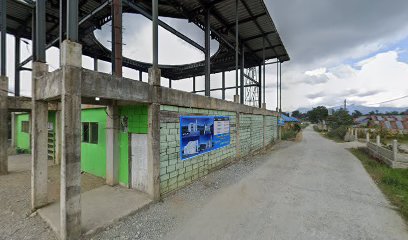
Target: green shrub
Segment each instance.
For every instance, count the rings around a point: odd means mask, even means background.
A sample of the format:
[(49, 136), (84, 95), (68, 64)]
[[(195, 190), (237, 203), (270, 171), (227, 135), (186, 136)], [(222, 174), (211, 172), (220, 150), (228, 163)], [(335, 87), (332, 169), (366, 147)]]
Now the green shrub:
[(327, 136), (330, 138), (340, 139), (344, 139), (345, 136), (348, 130), (348, 127), (344, 125), (342, 125), (336, 128), (328, 130)]

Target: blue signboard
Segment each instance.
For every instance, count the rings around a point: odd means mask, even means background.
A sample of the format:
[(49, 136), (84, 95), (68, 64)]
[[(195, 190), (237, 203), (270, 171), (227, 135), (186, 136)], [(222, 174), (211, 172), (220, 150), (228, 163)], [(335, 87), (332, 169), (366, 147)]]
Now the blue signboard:
[(185, 160), (226, 146), (230, 145), (230, 124), (229, 117), (221, 116), (180, 116), (180, 156), (181, 160)]

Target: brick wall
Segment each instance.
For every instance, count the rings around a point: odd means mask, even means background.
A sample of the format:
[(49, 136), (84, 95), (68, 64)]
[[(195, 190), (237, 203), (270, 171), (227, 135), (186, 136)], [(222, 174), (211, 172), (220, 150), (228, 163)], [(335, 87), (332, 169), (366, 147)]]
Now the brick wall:
[[(179, 107), (162, 105), (160, 113), (160, 190), (161, 194), (165, 194), (180, 188), (205, 175), (210, 171), (227, 163), (236, 157), (237, 113), (233, 112)], [(182, 161), (180, 158), (180, 121), (179, 123), (180, 116), (189, 116), (187, 115), (199, 116), (197, 115), (224, 116), (230, 116), (230, 134), (231, 140), (229, 146)], [(240, 114), (239, 119), (239, 131), (241, 147), (240, 152), (241, 156), (244, 156), (255, 150), (263, 148), (263, 132), (264, 116), (260, 115)], [(277, 123), (275, 117), (265, 116), (266, 126), (272, 131), (276, 129), (272, 126)], [(271, 132), (267, 143), (272, 143), (275, 134)]]

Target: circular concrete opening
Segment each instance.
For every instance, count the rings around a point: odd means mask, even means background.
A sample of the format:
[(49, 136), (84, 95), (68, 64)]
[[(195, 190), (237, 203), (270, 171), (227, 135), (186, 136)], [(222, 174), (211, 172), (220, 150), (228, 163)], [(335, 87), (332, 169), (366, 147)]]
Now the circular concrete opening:
[[(152, 59), (152, 26), (151, 21), (143, 16), (136, 14), (123, 14), (123, 56), (134, 60), (151, 63)], [(164, 29), (159, 26), (159, 64), (174, 65), (188, 64), (204, 60), (204, 53), (189, 44), (183, 40)], [(204, 33), (200, 28), (184, 19), (159, 18), (180, 32), (198, 43), (204, 47)], [(103, 26), (101, 30), (95, 30), (94, 34), (101, 44), (111, 50), (111, 21)], [(215, 40), (211, 40), (211, 54), (213, 54), (219, 49), (219, 43)]]

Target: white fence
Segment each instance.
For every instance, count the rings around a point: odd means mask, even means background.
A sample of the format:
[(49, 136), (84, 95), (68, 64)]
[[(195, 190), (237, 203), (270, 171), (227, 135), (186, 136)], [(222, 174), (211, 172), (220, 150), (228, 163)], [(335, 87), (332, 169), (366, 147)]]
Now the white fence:
[(377, 138), (377, 144), (372, 143), (368, 141), (367, 143), (368, 153), (372, 156), (381, 160), (391, 167), (394, 168), (408, 168), (408, 156), (398, 153), (398, 145), (396, 140), (394, 140), (392, 145), (394, 150), (390, 150), (381, 146), (379, 143), (379, 138)]

